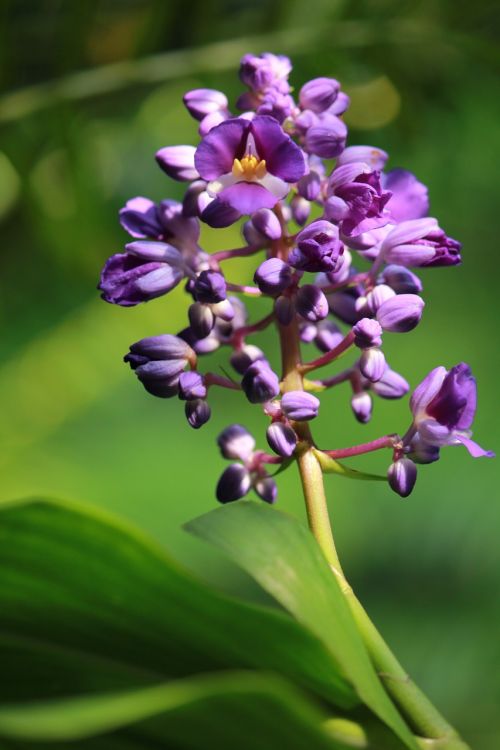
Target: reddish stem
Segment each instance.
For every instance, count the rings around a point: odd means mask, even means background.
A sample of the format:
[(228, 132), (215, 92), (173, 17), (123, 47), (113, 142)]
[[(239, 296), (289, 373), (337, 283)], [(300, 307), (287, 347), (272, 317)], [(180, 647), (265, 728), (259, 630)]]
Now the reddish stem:
[(235, 330), (233, 336), (233, 342), (237, 347), (242, 342), (245, 337), (252, 334), (263, 330), (271, 324), (275, 317), (274, 311), (273, 311), (260, 320), (254, 323)]
[(396, 434), (388, 435), (369, 442), (347, 448), (322, 451), (324, 453), (335, 459), (346, 458), (363, 454), (385, 448), (393, 448), (401, 440), (400, 436)]
[(244, 257), (252, 255), (263, 249), (257, 246), (253, 246), (249, 245), (238, 248), (227, 250), (218, 251), (214, 253), (212, 253), (210, 257), (218, 262), (238, 257)]
[(256, 287), (249, 286), (245, 285), (233, 284), (235, 283), (226, 282), (226, 286), (229, 291), (237, 292), (249, 295), (256, 296), (262, 296), (262, 292)]
[(215, 385), (221, 387), (234, 390), (241, 390), (241, 385), (227, 378), (218, 375), (214, 373), (208, 372), (204, 377), (204, 382), (207, 388)]
[(353, 344), (355, 336), (352, 329), (339, 344), (333, 349), (315, 360), (300, 366), (301, 373), (304, 374), (321, 367), (331, 362), (336, 359), (348, 349)]

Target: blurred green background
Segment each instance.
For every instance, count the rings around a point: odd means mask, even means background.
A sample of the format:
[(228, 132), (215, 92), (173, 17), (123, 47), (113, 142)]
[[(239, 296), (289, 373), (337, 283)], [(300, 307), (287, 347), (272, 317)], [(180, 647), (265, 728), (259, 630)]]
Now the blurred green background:
[[(117, 211), (130, 196), (181, 197), (181, 188), (156, 168), (153, 153), (164, 145), (196, 141), (196, 125), (182, 108), (181, 95), (189, 88), (204, 86), (224, 89), (233, 101), (240, 90), (236, 72), (241, 54), (268, 50), (293, 56), (295, 87), (317, 74), (337, 76), (353, 99), (347, 117), (351, 143), (372, 143), (390, 151), (390, 166), (407, 166), (430, 187), (432, 212), (451, 235), (463, 241), (463, 266), (422, 272), (427, 306), (421, 326), (409, 336), (386, 336), (389, 363), (415, 385), (435, 365), (469, 361), (479, 381), (479, 406), (474, 435), (486, 448), (499, 449), (496, 410), (498, 295), (496, 288), (499, 226), (498, 156), (500, 152), (499, 11), (498, 3), (426, 0), (421, 2), (314, 0), (265, 0), (117, 1), (18, 0), (1, 6), (0, 213), (2, 240), (0, 319), (3, 329), (0, 371), (1, 499), (39, 494), (90, 501), (128, 517), (165, 543), (173, 555), (205, 577), (235, 591), (249, 592), (249, 583), (223, 560), (181, 531), (181, 523), (215, 506), (214, 485), (224, 465), (215, 447), (216, 434), (234, 418), (253, 428), (263, 447), (264, 419), (235, 393), (212, 393), (213, 420), (197, 434), (187, 427), (179, 402), (156, 400), (146, 394), (120, 360), (131, 341), (183, 327), (187, 300), (180, 291), (136, 309), (117, 309), (101, 302), (95, 288), (102, 262), (123, 246), (126, 236), (117, 223)], [(412, 498), (402, 502), (384, 486), (327, 477), (328, 493), (339, 550), (349, 578), (407, 669), (477, 750), (500, 748), (499, 540), (500, 507), (494, 488), (495, 461), (475, 461), (459, 448), (444, 451), (440, 463), (422, 469)], [(377, 402), (372, 423), (360, 427), (351, 417), (345, 388), (325, 394), (316, 432), (320, 446), (339, 447), (407, 428), (408, 403)], [(297, 477), (293, 469), (280, 478), (280, 508), (304, 517)], [(203, 237), (206, 249), (233, 247), (239, 236), (234, 228)], [(385, 471), (386, 454), (356, 461), (360, 468)], [(234, 280), (249, 278), (252, 264), (234, 261)], [(262, 344), (275, 349), (271, 333), (259, 336)], [(224, 353), (215, 355), (214, 367), (224, 362)]]

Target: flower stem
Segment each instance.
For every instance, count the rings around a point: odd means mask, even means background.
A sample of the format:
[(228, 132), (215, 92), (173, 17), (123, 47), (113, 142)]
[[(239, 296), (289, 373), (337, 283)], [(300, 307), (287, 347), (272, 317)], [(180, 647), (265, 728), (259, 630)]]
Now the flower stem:
[(369, 452), (376, 451), (381, 449), (394, 447), (401, 439), (398, 435), (392, 434), (381, 437), (369, 442), (342, 449), (324, 450), (322, 452), (335, 459), (352, 457), (353, 456), (365, 454)]
[[(402, 711), (414, 731), (428, 740), (438, 740), (441, 750), (468, 750), (453, 728), (440, 714), (410, 678), (387, 645), (352, 590), (343, 573), (336, 549), (329, 517), (321, 467), (313, 451), (314, 444), (308, 423), (293, 423), (299, 439), (296, 455), (306, 506), (309, 525), (333, 572), (348, 603), (373, 664), (387, 691)], [(278, 322), (283, 370), (283, 390), (302, 390), (303, 386), (300, 345), (297, 322), (293, 321), (290, 325), (284, 326)]]

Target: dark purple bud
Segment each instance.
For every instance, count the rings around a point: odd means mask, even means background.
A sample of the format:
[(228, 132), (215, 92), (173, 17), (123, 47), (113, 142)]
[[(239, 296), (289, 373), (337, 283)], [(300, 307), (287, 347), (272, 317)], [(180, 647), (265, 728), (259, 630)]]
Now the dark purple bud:
[(244, 461), (248, 459), (254, 450), (255, 446), (255, 441), (252, 435), (241, 425), (237, 424), (233, 424), (224, 429), (218, 436), (217, 441), (220, 450), (223, 457), (227, 459), (238, 459)]
[(292, 214), (294, 220), (299, 226), (303, 226), (306, 222), (308, 220), (311, 208), (311, 203), (300, 195), (295, 195), (292, 199), (290, 206)]
[(234, 351), (230, 358), (230, 362), (233, 367), (239, 374), (243, 375), (251, 364), (259, 360), (264, 360), (265, 356), (261, 349), (253, 345), (244, 345), (241, 349)]
[(214, 228), (222, 228), (230, 226), (234, 223), (241, 217), (241, 213), (228, 203), (217, 198), (209, 201), (206, 205), (201, 207), (201, 213), (200, 217), (205, 223)]
[(243, 377), (241, 385), (248, 399), (251, 403), (263, 403), (277, 396), (280, 391), (280, 385), (278, 376), (272, 370), (267, 362), (259, 360), (251, 365), (246, 371)]
[(156, 154), (156, 160), (160, 167), (172, 178), (179, 181), (186, 181), (197, 180), (199, 176), (194, 164), (194, 155), (196, 150), (194, 146), (182, 145), (184, 146), (175, 146), (165, 147), (159, 150)]
[(456, 265), (461, 263), (460, 249), (461, 245), (455, 240), (447, 236), (443, 230), (439, 228), (436, 219), (429, 217), (404, 221), (397, 225), (388, 233), (381, 246), (381, 252), (386, 262), (406, 266), (439, 266)]
[(296, 308), (298, 313), (305, 319), (314, 322), (326, 318), (329, 312), (328, 300), (322, 291), (316, 286), (311, 284), (300, 287), (296, 296)]
[(299, 181), (297, 185), (297, 189), (300, 196), (308, 201), (315, 201), (319, 194), (321, 189), (321, 179), (317, 171), (311, 170), (308, 174), (304, 175)]
[(423, 287), (419, 278), (408, 269), (403, 266), (392, 265), (388, 265), (384, 270), (379, 278), (381, 283), (389, 286), (398, 294), (418, 294), (422, 292)]
[(373, 391), (379, 396), (386, 399), (398, 399), (403, 397), (409, 390), (409, 385), (407, 382), (401, 375), (387, 367), (380, 379), (372, 385)]
[(351, 402), (351, 407), (354, 415), (357, 421), (363, 424), (367, 423), (370, 421), (372, 414), (372, 400), (369, 393), (363, 391), (352, 395)]
[(290, 457), (295, 450), (297, 443), (297, 437), (295, 432), (290, 426), (280, 422), (273, 422), (268, 428), (266, 434), (267, 441), (271, 449), (277, 454), (284, 457)]
[(360, 316), (356, 307), (356, 301), (360, 294), (354, 289), (350, 289), (345, 291), (339, 292), (329, 295), (328, 299), (331, 312), (341, 320), (346, 323), (351, 325), (357, 322)]
[(382, 329), (379, 323), (375, 320), (368, 318), (363, 318), (352, 329), (355, 337), (354, 341), (355, 345), (362, 349), (365, 349), (373, 347), (378, 347), (382, 345)]
[(232, 464), (225, 469), (218, 482), (216, 490), (216, 496), (218, 501), (224, 504), (230, 502), (238, 500), (247, 494), (251, 486), (251, 481), (250, 476), (245, 467), (239, 464)]
[(228, 102), (227, 98), (222, 92), (215, 90), (202, 88), (189, 91), (183, 96), (183, 101), (190, 114), (197, 120), (201, 121), (208, 115), (215, 112), (226, 111), (228, 107)]
[(311, 272), (335, 272), (342, 266), (344, 247), (339, 238), (338, 227), (330, 222), (323, 220), (319, 220), (312, 223), (297, 235), (297, 245), (290, 254), (289, 259), (290, 264), (299, 269)]
[(333, 104), (337, 97), (340, 90), (340, 85), (338, 81), (332, 78), (320, 77), (307, 82), (302, 88), (299, 93), (299, 102), (302, 109), (309, 109), (316, 113), (320, 113), (326, 110)]
[(282, 234), (282, 228), (278, 218), (274, 212), (267, 208), (262, 208), (255, 212), (252, 217), (251, 221), (254, 227), (265, 237), (270, 240), (276, 240), (281, 238)]
[(408, 458), (401, 458), (390, 465), (387, 474), (389, 484), (391, 488), (395, 492), (404, 498), (408, 497), (411, 493), (414, 487), (417, 477), (417, 468), (414, 462)]
[(196, 300), (203, 303), (217, 303), (226, 299), (226, 283), (224, 277), (221, 273), (214, 271), (208, 271), (206, 270), (201, 272), (195, 280), (193, 292)]
[(271, 258), (261, 263), (254, 275), (254, 281), (263, 293), (275, 296), (280, 294), (291, 284), (293, 272), (290, 266), (283, 261), (277, 258)]
[(207, 402), (201, 399), (192, 400), (186, 401), (185, 408), (185, 414), (189, 425), (194, 429), (198, 429), (200, 428), (209, 421), (211, 414), (211, 410)]
[(382, 378), (387, 366), (383, 352), (375, 348), (363, 350), (359, 362), (359, 367), (361, 372), (370, 382), (374, 383), (378, 381)]
[(229, 322), (233, 321), (235, 315), (234, 308), (232, 304), (229, 299), (225, 299), (221, 301), (216, 303), (212, 303), (211, 307), (213, 312), (216, 317), (221, 319), (225, 322)]
[(278, 492), (277, 486), (273, 478), (269, 477), (265, 477), (259, 479), (255, 482), (254, 489), (261, 499), (270, 504), (273, 504), (276, 500)]
[(157, 206), (153, 201), (143, 197), (136, 197), (129, 200), (119, 213), (119, 219), (122, 226), (131, 236), (139, 238), (151, 237), (158, 238), (162, 235), (163, 229), (158, 217)]
[(411, 294), (401, 294), (393, 297), (382, 304), (377, 311), (376, 318), (384, 330), (392, 332), (409, 332), (417, 326), (422, 316), (424, 306), (424, 302), (420, 296)]
[(190, 401), (197, 399), (204, 399), (207, 393), (207, 389), (205, 385), (203, 376), (197, 372), (193, 371), (182, 372), (179, 378), (179, 397), (181, 400)]
[(379, 284), (366, 295), (366, 306), (368, 313), (375, 314), (381, 305), (389, 299), (395, 296), (395, 291), (390, 286), (383, 284)]
[(276, 298), (274, 305), (274, 310), (277, 320), (283, 325), (288, 326), (292, 321), (295, 314), (295, 305), (292, 298), (285, 296), (280, 296)]
[(144, 359), (144, 361), (155, 360), (183, 360), (184, 364), (189, 361), (196, 363), (196, 357), (194, 352), (187, 342), (177, 336), (169, 334), (165, 334), (157, 336), (145, 338), (138, 341), (130, 346), (130, 352), (135, 355)]
[(290, 419), (296, 421), (308, 421), (314, 419), (318, 414), (320, 403), (319, 399), (309, 393), (302, 391), (289, 391), (283, 395), (281, 402), (281, 408), (284, 414)]
[(308, 129), (306, 134), (305, 143), (307, 151), (320, 157), (328, 159), (337, 157), (344, 149), (347, 136), (347, 128), (344, 122), (334, 115), (326, 114), (320, 116), (319, 122)]
[(430, 464), (440, 459), (440, 447), (438, 446), (431, 445), (421, 438), (417, 432), (416, 434), (411, 440), (409, 447), (408, 457), (414, 462), (418, 464)]
[(211, 309), (208, 305), (199, 302), (195, 302), (189, 307), (188, 314), (191, 328), (197, 338), (202, 339), (209, 335), (213, 328), (215, 323), (215, 317)]

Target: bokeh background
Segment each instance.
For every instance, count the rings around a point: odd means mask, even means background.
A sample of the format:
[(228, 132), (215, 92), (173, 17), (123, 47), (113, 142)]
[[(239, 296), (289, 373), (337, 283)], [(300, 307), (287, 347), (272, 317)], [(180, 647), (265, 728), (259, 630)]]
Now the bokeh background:
[[(117, 211), (130, 196), (180, 197), (180, 187), (156, 168), (153, 153), (164, 145), (196, 142), (196, 125), (182, 108), (182, 92), (198, 85), (224, 89), (233, 101), (238, 93), (237, 64), (243, 52), (275, 51), (293, 56), (295, 86), (318, 74), (338, 77), (353, 100), (347, 116), (351, 143), (372, 143), (390, 151), (390, 166), (407, 166), (429, 185), (433, 211), (449, 234), (463, 241), (463, 266), (422, 272), (427, 306), (421, 326), (409, 336), (385, 336), (389, 361), (415, 385), (434, 365), (469, 361), (479, 381), (479, 409), (474, 434), (485, 447), (498, 450), (497, 376), (500, 105), (499, 5), (495, 2), (423, 1), (261, 0), (88, 0), (76, 3), (60, 0), (4, 2), (1, 12), (0, 179), (1, 264), (0, 499), (39, 494), (89, 501), (128, 517), (159, 539), (175, 557), (204, 577), (239, 594), (258, 596), (247, 580), (220, 557), (181, 530), (183, 522), (214, 507), (214, 486), (224, 464), (215, 447), (216, 434), (235, 418), (253, 429), (263, 445), (263, 417), (235, 393), (212, 393), (213, 420), (197, 434), (186, 426), (180, 403), (150, 398), (120, 360), (130, 343), (141, 337), (181, 329), (188, 304), (182, 290), (136, 309), (117, 309), (101, 302), (95, 288), (103, 260), (123, 246), (126, 236), (117, 223)], [(409, 671), (477, 750), (500, 748), (500, 610), (499, 499), (495, 492), (496, 461), (475, 461), (459, 448), (444, 451), (440, 463), (422, 469), (413, 496), (404, 502), (381, 485), (327, 477), (328, 493), (338, 545), (349, 578)], [(377, 402), (372, 423), (361, 427), (351, 418), (347, 390), (343, 386), (325, 395), (316, 431), (321, 446), (339, 447), (407, 428), (408, 403)], [(297, 477), (293, 468), (280, 478), (280, 508), (304, 517)], [(207, 250), (234, 246), (239, 234), (235, 228), (203, 237)], [(357, 467), (385, 471), (386, 454), (357, 460)], [(251, 262), (233, 264), (235, 280), (249, 278)], [(275, 351), (273, 335), (266, 332), (259, 342)], [(214, 367), (223, 364), (224, 356), (214, 355)]]

